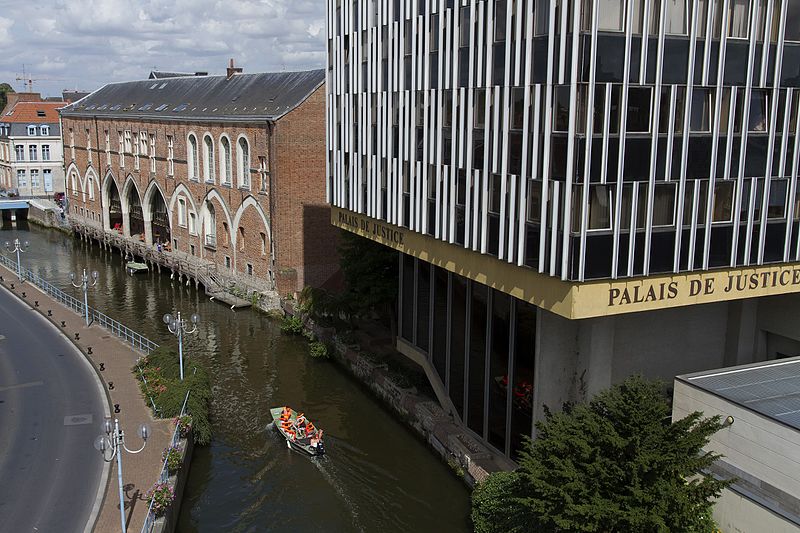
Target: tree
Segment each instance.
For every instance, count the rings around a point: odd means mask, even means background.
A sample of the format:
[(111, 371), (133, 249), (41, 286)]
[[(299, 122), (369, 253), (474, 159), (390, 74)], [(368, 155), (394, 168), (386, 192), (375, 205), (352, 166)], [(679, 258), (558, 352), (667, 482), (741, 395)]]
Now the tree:
[[(546, 412), (546, 420), (537, 424), (538, 436), (536, 442), (528, 439), (521, 454), (519, 469), (512, 473), (494, 474), (474, 491), (472, 516), (477, 533), (491, 533), (503, 531), (572, 532), (684, 531), (710, 533), (716, 530), (711, 514), (712, 501), (728, 483), (702, 472), (720, 456), (702, 451), (711, 435), (722, 428), (719, 417), (705, 418), (698, 411), (672, 424), (670, 408), (661, 384), (634, 377), (598, 395), (589, 404), (567, 405), (562, 413)], [(497, 514), (508, 514), (515, 517), (514, 524), (502, 523)]]
[(387, 314), (394, 325), (394, 317), (398, 286), (398, 253), (388, 247), (343, 230), (339, 247), (340, 263), (346, 283), (345, 298), (349, 301), (355, 314), (362, 314), (374, 310)]
[(7, 93), (11, 92), (11, 93), (15, 92), (11, 85), (7, 83), (0, 83), (0, 112), (4, 111), (5, 107), (7, 103)]

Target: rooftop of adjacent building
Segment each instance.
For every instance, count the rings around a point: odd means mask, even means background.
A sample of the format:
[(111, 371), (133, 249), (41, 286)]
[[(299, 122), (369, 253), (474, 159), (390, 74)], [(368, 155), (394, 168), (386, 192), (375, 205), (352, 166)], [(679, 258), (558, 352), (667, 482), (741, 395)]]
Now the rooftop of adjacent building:
[(227, 121), (244, 119), (253, 120), (277, 120), (299, 105), (325, 82), (325, 73), (324, 69), (296, 72), (242, 74), (240, 67), (234, 67), (232, 59), (225, 75), (215, 76), (189, 75), (173, 77), (110, 83), (62, 110), (62, 116), (82, 116), (117, 117), (126, 119)]
[(163, 71), (154, 70), (150, 72), (148, 79), (161, 79), (181, 77), (206, 76), (208, 75), (208, 72), (193, 72), (195, 73), (187, 72)]
[(760, 363), (725, 369), (707, 371), (678, 377), (678, 379), (754, 412), (800, 431), (800, 357), (789, 359)]
[(9, 123), (42, 124), (57, 124), (59, 120), (58, 110), (66, 105), (66, 102), (34, 101), (18, 101), (12, 106), (8, 106), (8, 108), (0, 118), (0, 122)]

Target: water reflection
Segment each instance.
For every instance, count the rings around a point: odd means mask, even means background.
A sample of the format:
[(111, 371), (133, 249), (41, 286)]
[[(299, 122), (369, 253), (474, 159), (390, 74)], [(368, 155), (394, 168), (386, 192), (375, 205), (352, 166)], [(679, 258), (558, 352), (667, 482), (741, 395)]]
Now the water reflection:
[[(468, 531), (469, 493), (421, 441), (403, 427), (356, 382), (331, 363), (311, 360), (303, 339), (282, 335), (276, 323), (253, 311), (234, 312), (164, 274), (153, 272), (131, 276), (125, 273), (122, 256), (86, 244), (58, 232), (21, 224), (13, 228), (4, 225), (0, 241), (20, 237), (31, 241), (30, 251), (23, 256), (23, 264), (62, 287), (69, 287), (69, 272), (85, 268), (101, 272), (100, 284), (89, 293), (90, 303), (160, 343), (174, 343), (160, 319), (165, 312), (199, 313), (202, 319), (199, 332), (184, 339), (189, 366), (194, 356), (205, 361), (212, 375), (214, 440), (209, 447), (196, 450), (177, 529), (181, 533), (197, 532), (306, 531), (343, 532), (431, 532)], [(270, 406), (289, 404), (303, 410), (326, 433), (328, 456), (312, 460), (289, 450), (273, 428), (268, 428)]]

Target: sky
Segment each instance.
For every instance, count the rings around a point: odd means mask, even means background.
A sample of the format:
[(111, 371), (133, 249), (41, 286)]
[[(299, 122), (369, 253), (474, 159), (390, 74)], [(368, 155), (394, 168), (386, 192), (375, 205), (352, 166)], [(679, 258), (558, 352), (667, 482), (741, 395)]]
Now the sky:
[(23, 64), (27, 78), (33, 78), (33, 90), (47, 96), (60, 95), (63, 89), (92, 91), (108, 82), (146, 79), (152, 69), (185, 72), (206, 71), (212, 74), (224, 74), (230, 57), (248, 73), (323, 68), (325, 63), (325, 0), (0, 0), (0, 83), (7, 82), (17, 91), (26, 90), (23, 82), (15, 79), (23, 76)]

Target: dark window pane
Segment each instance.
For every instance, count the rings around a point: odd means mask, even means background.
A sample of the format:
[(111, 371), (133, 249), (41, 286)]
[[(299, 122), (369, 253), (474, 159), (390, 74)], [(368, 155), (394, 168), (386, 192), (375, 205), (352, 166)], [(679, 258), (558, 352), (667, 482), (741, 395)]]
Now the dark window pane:
[(403, 267), (402, 271), (403, 279), (401, 304), (402, 314), (402, 337), (409, 342), (413, 344), (413, 332), (414, 322), (413, 318), (414, 306), (414, 257), (403, 254)]
[(452, 299), (450, 308), (452, 314), (450, 360), (449, 396), (458, 414), (463, 418), (464, 414), (464, 379), (465, 357), (465, 338), (467, 330), (466, 318), (467, 302), (467, 279), (453, 274), (452, 279)]
[(442, 382), (446, 383), (446, 360), (447, 338), (447, 310), (448, 288), (448, 274), (446, 270), (438, 267), (434, 267), (434, 297), (433, 320), (433, 342), (430, 351), (433, 365)]
[(484, 407), (484, 387), (486, 347), (487, 313), (488, 287), (478, 283), (472, 283), (472, 290), (470, 334), (469, 353), (468, 404), (467, 423), (468, 427), (480, 435), (483, 435)]
[(509, 378), (508, 372), (511, 300), (509, 296), (498, 291), (493, 291), (492, 318), (492, 330), (490, 346), (489, 405), (488, 414), (488, 441), (503, 454), (506, 440), (505, 435), (507, 416), (506, 404)]
[(536, 308), (530, 304), (514, 298), (514, 304), (516, 308), (514, 360), (513, 371), (509, 379), (510, 383), (513, 384), (512, 395), (511, 426), (511, 454), (514, 459), (522, 448), (523, 436), (530, 437), (532, 432), (532, 415), (536, 330)]
[(416, 346), (423, 351), (427, 352), (429, 348), (429, 332), (430, 304), (430, 264), (420, 260), (418, 273), (417, 310)]

